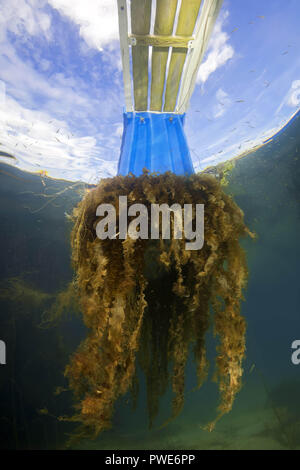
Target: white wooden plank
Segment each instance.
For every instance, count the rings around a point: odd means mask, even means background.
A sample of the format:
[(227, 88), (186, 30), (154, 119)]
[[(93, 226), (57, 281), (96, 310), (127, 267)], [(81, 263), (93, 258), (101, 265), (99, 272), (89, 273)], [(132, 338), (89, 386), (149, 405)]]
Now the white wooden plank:
[[(187, 54), (187, 50), (181, 49), (173, 46), (165, 92), (164, 112), (171, 112), (175, 111), (175, 107), (179, 90), (183, 69)], [(176, 31), (176, 35), (190, 37), (193, 33), (195, 25), (198, 15), (201, 3), (201, 0), (182, 0)]]
[(204, 0), (197, 27), (194, 44), (194, 49), (190, 52), (187, 65), (183, 73), (176, 110), (177, 113), (184, 113), (187, 109), (195, 86), (198, 70), (207, 47), (208, 43), (210, 37), (218, 15), (223, 2), (223, 0)]
[[(149, 47), (135, 45), (137, 46), (132, 46), (132, 68), (134, 92), (134, 107), (136, 111), (146, 111), (148, 108), (148, 102), (149, 66)], [(131, 0), (131, 30), (133, 35), (147, 35), (150, 33), (152, 0)]]
[(130, 70), (130, 55), (128, 41), (128, 19), (127, 4), (126, 0), (118, 0), (118, 9), (119, 25), (120, 45), (122, 62), (124, 86), (125, 102), (126, 111), (128, 112), (133, 111), (133, 103), (132, 88)]
[(166, 68), (169, 51), (169, 47), (158, 47), (163, 45), (161, 40), (165, 37), (164, 46), (173, 46), (174, 38), (172, 35), (174, 22), (177, 6), (177, 0), (158, 0), (156, 4), (156, 15), (154, 29), (154, 33), (157, 38), (160, 38), (161, 43), (151, 44), (154, 46), (152, 52), (151, 85), (151, 96), (150, 111), (161, 111), (163, 102), (163, 93), (165, 84)]

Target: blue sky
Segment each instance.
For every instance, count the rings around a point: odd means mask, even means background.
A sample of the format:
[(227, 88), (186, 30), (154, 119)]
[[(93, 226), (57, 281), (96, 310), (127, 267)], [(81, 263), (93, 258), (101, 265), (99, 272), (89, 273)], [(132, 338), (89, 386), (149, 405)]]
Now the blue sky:
[[(122, 131), (122, 117), (124, 102), (121, 61), (119, 51), (116, 0), (0, 0), (0, 151), (12, 153), (18, 160), (14, 163), (21, 168), (33, 171), (45, 170), (53, 177), (96, 182), (99, 178), (116, 174)], [(197, 170), (234, 156), (263, 142), (287, 122), (300, 106), (300, 0), (225, 0), (206, 54), (199, 70), (196, 86), (186, 118), (186, 132), (194, 164)]]

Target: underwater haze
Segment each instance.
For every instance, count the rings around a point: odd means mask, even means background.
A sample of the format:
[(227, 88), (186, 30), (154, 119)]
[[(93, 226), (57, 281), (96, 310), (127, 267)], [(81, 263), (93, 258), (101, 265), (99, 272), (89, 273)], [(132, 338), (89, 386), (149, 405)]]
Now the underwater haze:
[[(211, 328), (207, 335), (208, 355), (210, 366), (208, 380), (200, 390), (195, 390), (195, 365), (191, 356), (188, 362), (186, 372), (184, 409), (179, 416), (165, 427), (160, 427), (170, 415), (171, 390), (161, 401), (158, 415), (149, 430), (145, 380), (140, 370), (140, 393), (134, 410), (131, 397), (127, 394), (117, 402), (111, 429), (105, 431), (95, 439), (82, 439), (71, 445), (74, 449), (300, 449), (300, 364), (293, 360), (292, 342), (300, 339), (299, 242), (300, 222), (300, 111), (288, 124), (268, 142), (244, 156), (205, 170), (218, 178), (227, 194), (231, 195), (244, 213), (246, 224), (257, 236), (255, 241), (249, 239), (241, 241), (248, 257), (249, 279), (241, 311), (247, 322), (246, 355), (242, 385), (231, 412), (223, 417), (212, 432), (204, 430), (205, 425), (214, 418), (218, 399), (217, 387), (213, 380), (215, 346)], [(73, 275), (70, 260), (70, 214), (89, 188), (86, 183), (51, 179), (42, 172), (33, 175), (3, 163), (0, 167), (1, 262), (0, 267), (0, 339), (6, 344), (6, 364), (0, 364), (0, 445), (2, 449), (64, 449), (76, 425), (67, 419), (74, 413), (74, 401), (63, 372), (71, 356), (86, 334), (79, 310), (68, 287)]]

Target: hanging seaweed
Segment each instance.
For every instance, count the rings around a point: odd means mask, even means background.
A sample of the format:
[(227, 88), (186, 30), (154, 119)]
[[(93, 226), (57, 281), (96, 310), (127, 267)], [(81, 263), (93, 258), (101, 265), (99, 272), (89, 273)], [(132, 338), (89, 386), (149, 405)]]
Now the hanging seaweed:
[[(110, 427), (115, 401), (129, 390), (136, 389), (136, 365), (137, 357), (146, 376), (150, 424), (158, 411), (159, 398), (171, 382), (173, 393), (172, 418), (177, 416), (184, 404), (185, 368), (191, 344), (197, 367), (198, 387), (205, 380), (208, 368), (206, 356), (205, 335), (210, 324), (211, 308), (214, 313), (214, 330), (219, 339), (215, 377), (219, 384), (220, 401), (216, 420), (231, 409), (236, 395), (241, 386), (242, 362), (245, 351), (245, 321), (239, 311), (247, 276), (245, 255), (239, 243), (239, 238), (251, 234), (244, 223), (242, 212), (230, 197), (224, 193), (216, 179), (209, 175), (177, 176), (171, 173), (156, 176), (145, 173), (141, 177), (119, 176), (104, 180), (87, 194), (74, 211), (74, 226), (71, 238), (73, 263), (84, 322), (90, 332), (73, 355), (65, 372), (75, 396), (77, 413), (72, 420), (81, 422), (81, 431), (95, 436)], [(204, 204), (204, 244), (201, 250), (185, 250), (185, 239), (165, 239), (152, 240), (127, 238), (123, 240), (118, 238), (101, 240), (96, 235), (97, 216), (96, 211), (99, 204), (109, 203), (115, 207), (118, 215), (118, 197), (127, 194), (128, 204), (141, 203), (149, 209), (151, 204)], [(116, 235), (120, 229), (117, 216)], [(213, 428), (216, 421), (208, 427)]]

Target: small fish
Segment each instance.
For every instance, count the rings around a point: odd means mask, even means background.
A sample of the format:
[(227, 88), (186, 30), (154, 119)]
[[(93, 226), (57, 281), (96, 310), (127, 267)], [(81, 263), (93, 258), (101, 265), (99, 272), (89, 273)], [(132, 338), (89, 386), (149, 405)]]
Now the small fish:
[(261, 15), (260, 15), (258, 16), (257, 17), (257, 18), (264, 19), (265, 19), (265, 16)]
[(64, 215), (67, 220), (71, 220), (72, 222), (73, 219), (72, 215), (71, 215), (66, 212), (64, 212)]
[(255, 368), (255, 364), (253, 363), (249, 371), (249, 374), (251, 374)]
[(281, 54), (283, 55), (287, 55), (289, 51), (286, 51)]
[(234, 28), (231, 32), (231, 34), (237, 31), (238, 29), (238, 27)]
[(245, 102), (245, 100), (236, 100), (236, 103), (241, 103)]
[(58, 386), (55, 390), (54, 395), (59, 395), (63, 392), (67, 391), (69, 390), (61, 386)]
[(245, 121), (245, 125), (246, 124), (249, 126), (247, 127), (254, 128), (256, 127), (252, 125), (250, 121)]

